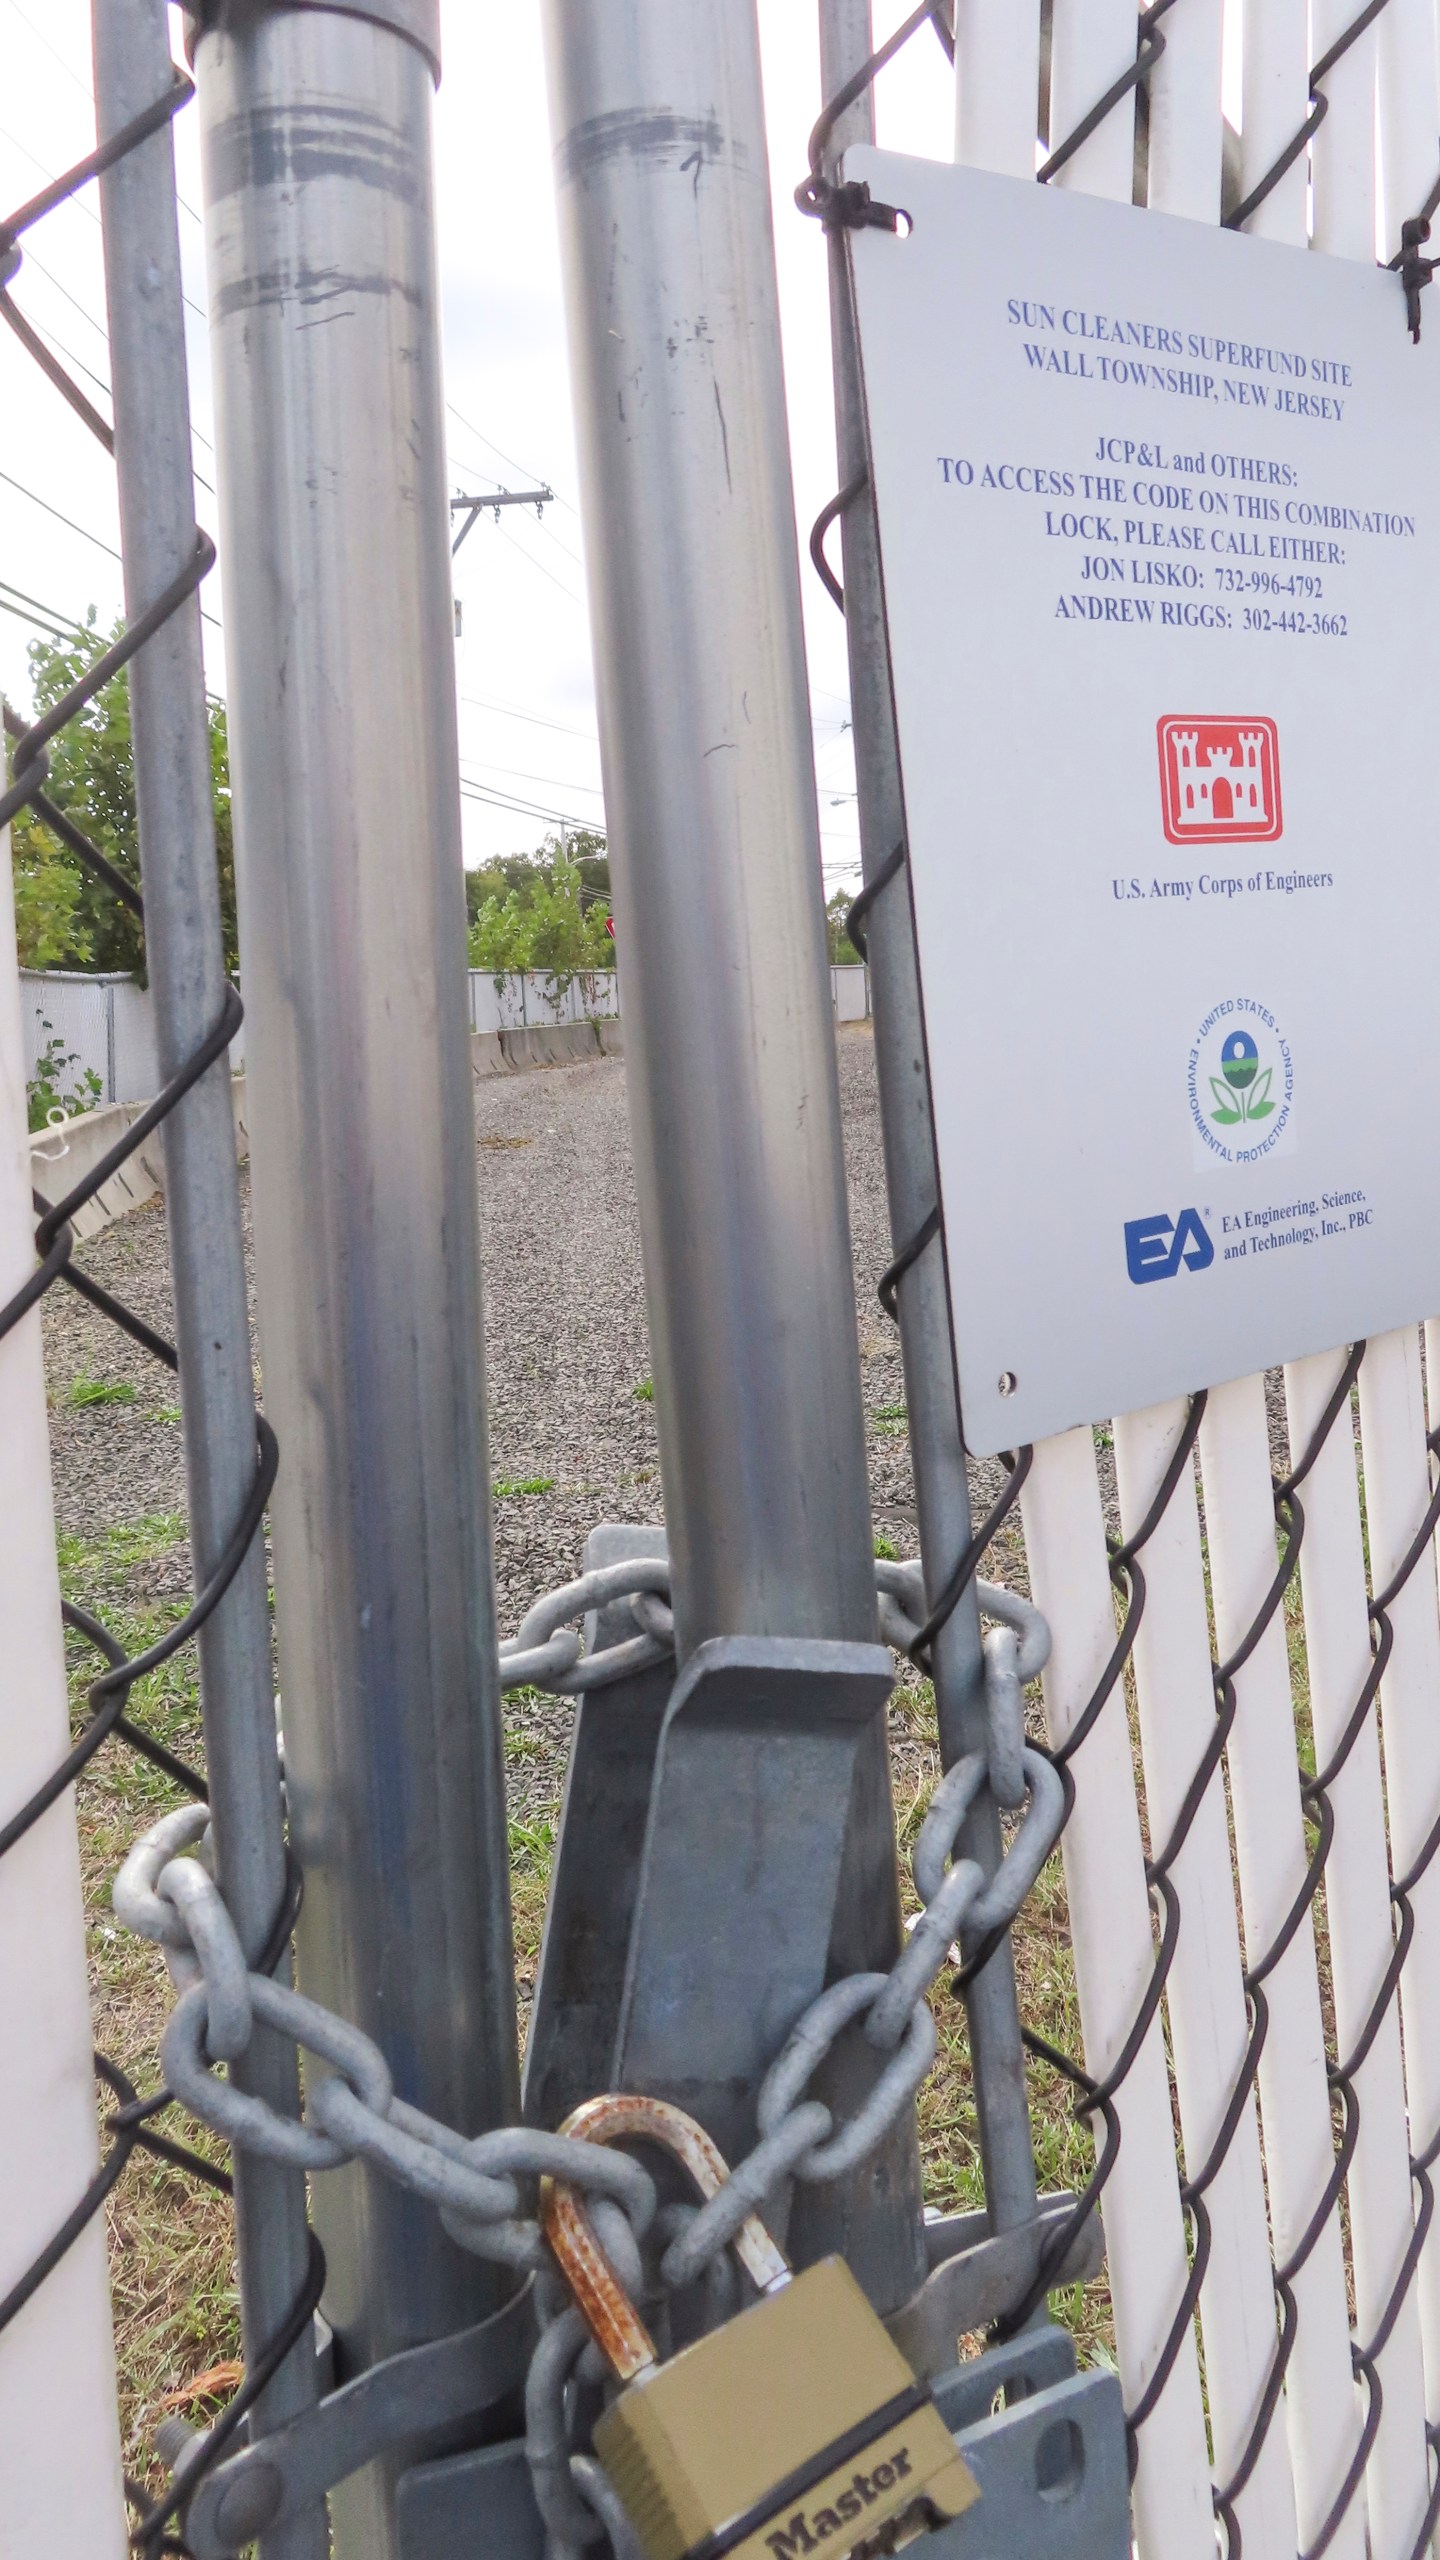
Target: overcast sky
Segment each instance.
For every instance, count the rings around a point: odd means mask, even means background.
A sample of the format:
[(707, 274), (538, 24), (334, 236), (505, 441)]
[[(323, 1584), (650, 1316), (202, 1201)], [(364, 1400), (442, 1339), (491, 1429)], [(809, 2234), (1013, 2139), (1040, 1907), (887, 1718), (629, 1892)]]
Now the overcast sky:
[[(465, 630), (456, 650), (467, 861), (536, 846), (556, 816), (599, 821), (603, 813), (545, 95), (538, 0), (504, 8), (441, 0), (445, 74), (437, 99), (438, 218), (453, 488), (551, 484), (557, 497), (540, 522), (521, 509), (479, 520), (455, 564)], [(7, 331), (0, 332), (0, 606), (0, 686), (27, 708), (27, 610), (75, 621), (93, 604), (107, 625), (121, 606), (113, 467)], [(819, 97), (814, 0), (760, 0), (798, 514), (805, 528), (834, 488), (823, 242), (790, 201)], [(88, 0), (0, 0), (0, 203), (13, 208), (93, 146)], [(105, 410), (109, 375), (96, 189), (92, 187), (29, 234), (14, 296)], [(842, 624), (806, 564), (804, 575), (822, 832), (831, 885), (853, 874), (856, 836)], [(937, 44), (919, 38), (880, 84), (880, 138), (895, 147), (949, 156), (949, 75)], [(214, 481), (197, 142), (193, 111), (176, 122), (198, 476)], [(218, 578), (205, 591), (210, 682), (225, 689)], [(213, 498), (200, 486), (197, 508), (213, 529)]]

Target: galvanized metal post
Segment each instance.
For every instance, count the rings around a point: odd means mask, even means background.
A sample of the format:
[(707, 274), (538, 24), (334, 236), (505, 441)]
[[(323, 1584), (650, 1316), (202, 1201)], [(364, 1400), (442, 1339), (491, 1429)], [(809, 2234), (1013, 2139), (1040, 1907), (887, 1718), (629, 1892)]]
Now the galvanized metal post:
[[(122, 159), (100, 180), (126, 609), (134, 621), (193, 561), (196, 536), (172, 140), (168, 125)], [(229, 1072), (223, 1055), (181, 1101), (166, 1123), (167, 1209), (182, 1390), (192, 1555), (198, 1586), (216, 1567), (253, 1486), (256, 1464), (251, 1353)], [(135, 779), (159, 1073), (168, 1082), (217, 1024), (226, 996), (198, 599), (190, 598), (145, 645), (130, 670)], [(263, 1542), (257, 1538), (199, 1639), (201, 1689), (218, 1874), (247, 1952), (258, 1957), (283, 1903), (286, 1881)], [(235, 2174), (244, 2340), (252, 2359), (279, 2329), (307, 2274), (304, 2178), (263, 2160), (237, 2156)], [(93, 26), (97, 121), (102, 140), (165, 94), (172, 78), (165, 0), (95, 0)], [(310, 2405), (316, 2396), (315, 2347), (308, 2327), (250, 2419), (258, 2434)], [(299, 2112), (294, 2050), (259, 2031), (236, 2077), (283, 2112)], [(265, 2540), (266, 2560), (324, 2560), (326, 2523), (320, 2508)]]
[[(879, 891), (866, 924), (891, 1227), (897, 1253), (920, 1232), (936, 1203), (936, 1174), (923, 1023), (910, 903), (903, 867)], [(935, 1238), (899, 1283), (898, 1301), (912, 1459), (928, 1600), (933, 1607), (973, 1531), (941, 1242)], [(893, 716), (874, 509), (864, 486), (843, 512), (844, 587), (864, 878), (873, 882), (904, 838), (905, 823)], [(1036, 2183), (1013, 1964), (1008, 1939), (969, 1987), (967, 2007), (986, 2196), (993, 2230), (1013, 2229), (1035, 2213)], [(986, 1747), (979, 1617), (972, 1585), (937, 1634), (932, 1649), (941, 1757), (947, 1768), (964, 1752)], [(838, 465), (842, 487), (864, 479), (868, 462), (844, 238), (838, 229), (830, 238), (831, 310)], [(864, 64), (872, 50), (870, 0), (820, 0), (822, 90), (828, 99)], [(1001, 1850), (998, 1811), (985, 1790), (962, 1831), (957, 1849), (993, 1873)], [(867, 88), (838, 122), (830, 140), (830, 166), (851, 143), (874, 139), (873, 95)], [(963, 1238), (951, 1236), (949, 1250), (964, 1250)]]
[(872, 1554), (793, 517), (756, 28), (751, 0), (547, 0), (546, 12), (617, 927), (625, 962), (626, 1055), (680, 1657), (706, 1637), (738, 1631), (871, 1639), (876, 1631)]
[[(721, 1635), (875, 1639), (873, 1561), (755, 9), (745, 0), (548, 0), (545, 11), (617, 928), (625, 969), (626, 1058), (679, 1656)], [(841, 2240), (877, 2296), (898, 2299), (918, 2281), (918, 2159), (911, 2120), (843, 2198), (810, 2196), (800, 2249)], [(893, 1828), (884, 1735), (877, 1717), (862, 1744), (830, 1962), (838, 1970), (889, 1965), (899, 1939)]]
[[(266, 1397), (284, 1451), (273, 1514), (286, 1767), (307, 1894), (298, 1939), (302, 1985), (381, 2043), (402, 2096), (471, 2135), (517, 2115), (518, 2077), (487, 1463), (431, 138), (438, 8), (417, 0), (206, 11), (195, 58), (202, 113), (259, 1308)], [(430, 2206), (359, 2165), (318, 2184), (314, 2210), (332, 2269), (327, 2304), (346, 2373), (485, 2316), (511, 2281), (456, 2248)], [(392, 2553), (396, 2456), (336, 2494), (337, 2552)]]

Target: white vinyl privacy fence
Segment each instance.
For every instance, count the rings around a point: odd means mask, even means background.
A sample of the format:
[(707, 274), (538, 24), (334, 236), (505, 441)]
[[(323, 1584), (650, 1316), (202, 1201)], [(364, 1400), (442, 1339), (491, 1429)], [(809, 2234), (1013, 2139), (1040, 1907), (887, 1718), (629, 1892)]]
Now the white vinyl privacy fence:
[(619, 975), (613, 971), (583, 972), (574, 974), (537, 972), (500, 974), (472, 968), (469, 973), (470, 1026), (473, 1032), (489, 1032), (535, 1026), (546, 1027), (619, 1016)]
[[(569, 977), (541, 972), (500, 974), (472, 969), (469, 974), (471, 1029), (478, 1032), (618, 1017), (621, 1011), (619, 977), (617, 972), (585, 972)], [(836, 1021), (864, 1020), (869, 1012), (867, 971), (861, 966), (843, 965), (830, 968), (832, 999)]]
[[(85, 1088), (89, 1076), (97, 1079), (96, 1103), (148, 1101), (158, 1090), (150, 996), (129, 974), (20, 971), (27, 1079), (34, 1079), (48, 1056), (59, 1092), (66, 1097)], [(620, 1011), (619, 978), (615, 971), (585, 972), (570, 977), (541, 972), (503, 974), (469, 971), (470, 1028), (476, 1033), (617, 1018)], [(869, 1012), (866, 970), (839, 966), (831, 969), (832, 997), (838, 1021), (863, 1020)], [(244, 1064), (244, 1027), (229, 1052), (233, 1069)]]
[(97, 1102), (148, 1100), (159, 1090), (149, 995), (128, 975), (21, 971), (22, 1025), (29, 1079), (48, 1061), (51, 1080), (65, 1097), (83, 1088), (90, 1077), (98, 1078)]
[[(1135, 2453), (1135, 2521), (1142, 2560), (1214, 2560), (1217, 2543), (1248, 2560), (1417, 2560), (1434, 2546), (1440, 2398), (1440, 1860), (1440, 1631), (1435, 1552), (1440, 1325), (1405, 1328), (1115, 1421), (1113, 1491), (1105, 1435), (1076, 1428), (1020, 1454), (1013, 1471), (1034, 1593), (1054, 1632), (1043, 1697), (1049, 1740), (1075, 1791), (1063, 1845), (1085, 2052), (1065, 2065), (1095, 2135), (1119, 2358)], [(1221, 32), (1240, 47), (1243, 96), (1238, 191), (1252, 190), (1309, 121), (1309, 143), (1247, 221), (1251, 233), (1343, 258), (1393, 257), (1440, 170), (1435, 14), (1431, 2), (1306, 0), (1181, 0), (1140, 20), (1167, 40), (1149, 80), (1148, 204), (1213, 224), (1222, 210)], [(1019, 178), (1035, 174), (1041, 0), (957, 0), (958, 156)], [(1048, 81), (1050, 147), (1076, 129), (1137, 59), (1134, 0), (1054, 0)], [(1055, 172), (1054, 183), (1130, 203), (1136, 175), (1133, 88)], [(1355, 21), (1360, 33), (1310, 76)], [(1440, 329), (1440, 290), (1423, 321)]]

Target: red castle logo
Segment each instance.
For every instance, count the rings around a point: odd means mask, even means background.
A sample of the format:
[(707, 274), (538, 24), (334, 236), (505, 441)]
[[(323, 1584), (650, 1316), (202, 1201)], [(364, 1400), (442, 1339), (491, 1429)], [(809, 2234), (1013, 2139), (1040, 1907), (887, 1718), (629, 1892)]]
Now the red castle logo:
[(1265, 717), (1222, 719), (1167, 714), (1157, 725), (1164, 834), (1171, 844), (1275, 841), (1283, 833), (1277, 731), (1274, 721)]

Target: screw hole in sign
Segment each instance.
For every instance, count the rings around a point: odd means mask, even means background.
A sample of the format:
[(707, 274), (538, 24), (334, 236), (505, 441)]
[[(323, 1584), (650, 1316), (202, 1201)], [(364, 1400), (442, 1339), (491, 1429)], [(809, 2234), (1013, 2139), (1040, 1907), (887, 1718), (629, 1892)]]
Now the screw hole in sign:
[(1006, 1370), (1001, 1373), (997, 1382), (999, 1395), (1007, 1398), (1015, 1393), (1018, 1381), (1014, 1371)]

